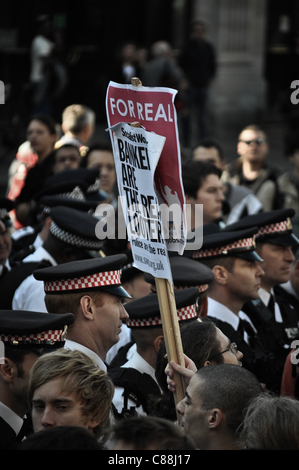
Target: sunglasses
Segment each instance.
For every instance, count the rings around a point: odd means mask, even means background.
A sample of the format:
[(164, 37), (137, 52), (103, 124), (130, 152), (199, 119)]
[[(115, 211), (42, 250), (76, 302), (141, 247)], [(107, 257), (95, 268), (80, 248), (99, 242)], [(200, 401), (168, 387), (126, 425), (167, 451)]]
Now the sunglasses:
[(260, 138), (255, 139), (246, 141), (242, 140), (239, 141), (248, 144), (246, 145), (251, 145), (253, 142), (257, 144), (258, 145), (263, 145), (261, 144), (265, 143), (265, 139), (264, 139), (260, 137)]

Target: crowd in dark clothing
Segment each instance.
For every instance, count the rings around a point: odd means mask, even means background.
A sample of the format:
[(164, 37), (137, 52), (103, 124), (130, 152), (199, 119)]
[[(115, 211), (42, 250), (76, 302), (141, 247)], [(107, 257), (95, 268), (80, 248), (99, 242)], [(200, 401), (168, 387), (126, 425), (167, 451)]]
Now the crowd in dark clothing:
[[(121, 239), (117, 236), (119, 212), (117, 181), (112, 147), (109, 140), (97, 141), (94, 135), (97, 115), (85, 105), (74, 104), (65, 108), (58, 126), (48, 113), (33, 114), (27, 124), (27, 140), (19, 149), (9, 171), (7, 197), (0, 198), (0, 347), (0, 427), (0, 449), (26, 450), (71, 449), (122, 451), (156, 450), (164, 454), (180, 451), (186, 456), (194, 450), (238, 450), (243, 449), (290, 450), (299, 448), (299, 389), (297, 349), (299, 334), (299, 246), (297, 223), (299, 206), (297, 177), (299, 142), (296, 135), (288, 135), (286, 155), (292, 159), (293, 170), (283, 174), (269, 164), (270, 144), (263, 129), (256, 125), (249, 125), (240, 132), (236, 147), (238, 159), (227, 165), (220, 143), (207, 136), (203, 114), (199, 115), (200, 139), (185, 153), (182, 145), (182, 180), (186, 202), (191, 208), (191, 218), (188, 222), (188, 240), (197, 228), (197, 209), (201, 207), (203, 240), (201, 249), (185, 250), (183, 256), (168, 252), (178, 324), (185, 363), (176, 363), (168, 356), (169, 346), (161, 313), (161, 302), (154, 277), (136, 268), (129, 238)], [(145, 86), (174, 86), (204, 109), (209, 85), (217, 72), (213, 48), (203, 38), (203, 25), (197, 21), (190, 40), (176, 61), (167, 43), (160, 41), (153, 45), (152, 56), (142, 67), (136, 62), (134, 44), (123, 45), (120, 58), (111, 72), (115, 81), (130, 84), (132, 76), (140, 75)], [(99, 207), (106, 210), (116, 228), (115, 239), (98, 239)]]

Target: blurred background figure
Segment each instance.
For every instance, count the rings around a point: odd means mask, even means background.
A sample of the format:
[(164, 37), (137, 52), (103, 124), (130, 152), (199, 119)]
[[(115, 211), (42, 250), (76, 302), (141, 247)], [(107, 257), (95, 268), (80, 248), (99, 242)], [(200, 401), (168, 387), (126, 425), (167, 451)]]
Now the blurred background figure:
[(214, 46), (205, 40), (206, 26), (202, 21), (196, 20), (191, 25), (191, 31), (189, 39), (183, 48), (179, 58), (179, 64), (183, 71), (188, 83), (188, 104), (190, 111), (186, 116), (184, 124), (184, 139), (189, 147), (193, 145), (195, 141), (208, 136), (208, 114), (209, 92), (209, 87), (216, 74), (216, 59)]
[(41, 113), (52, 114), (54, 101), (60, 99), (66, 88), (68, 81), (68, 73), (64, 58), (65, 53), (64, 48), (64, 38), (60, 30), (53, 31), (52, 26), (52, 17), (46, 15), (39, 15), (36, 20), (36, 26), (37, 34), (34, 38), (31, 44), (30, 54), (31, 64), (30, 80), (32, 91), (32, 114)]
[(143, 86), (156, 87), (164, 86), (178, 89), (182, 77), (182, 73), (175, 62), (171, 45), (166, 41), (161, 40), (154, 43), (151, 48), (151, 58), (144, 67), (141, 73), (141, 79)]
[(109, 196), (110, 201), (105, 201), (116, 207), (117, 203), (117, 199), (118, 191), (116, 185), (116, 175), (114, 159), (111, 143), (107, 141), (96, 142), (90, 146), (85, 158), (82, 162), (81, 166), (89, 168), (98, 168), (100, 171), (100, 190), (106, 192)]
[[(223, 203), (223, 221), (227, 224), (233, 223), (245, 216), (257, 213), (263, 211), (263, 207), (260, 201), (252, 191), (244, 186), (239, 184), (234, 184), (226, 180), (223, 184), (223, 191), (225, 196), (225, 200)], [(213, 164), (222, 171), (225, 169), (226, 164), (222, 147), (215, 139), (206, 138), (199, 141), (193, 149), (192, 154), (192, 161), (205, 161)]]
[(52, 118), (48, 115), (44, 114), (39, 114), (31, 117), (27, 126), (27, 137), (32, 153), (38, 157), (35, 160), (35, 165), (33, 165), (34, 157), (29, 152), (28, 157), (29, 164), (24, 167), (18, 167), (17, 174), (20, 168), (21, 172), (25, 177), (22, 182), (18, 181), (18, 176), (16, 180), (18, 187), (19, 195), (12, 186), (11, 191), (16, 199), (16, 218), (15, 225), (17, 229), (28, 224), (27, 223), (31, 200), (34, 194), (43, 188), (43, 183), (47, 177), (52, 175), (55, 155), (54, 152), (54, 145), (57, 140), (56, 125)]
[(244, 186), (252, 191), (260, 201), (263, 206), (264, 211), (276, 210), (282, 207), (282, 201), (277, 182), (277, 178), (279, 173), (277, 169), (272, 167), (268, 163), (270, 159), (268, 156), (269, 150), (269, 146), (266, 134), (258, 125), (247, 125), (241, 132), (238, 139), (237, 150), (239, 157), (237, 160), (226, 166), (222, 179), (226, 181)]
[(134, 41), (128, 41), (121, 44), (116, 51), (114, 63), (112, 65), (111, 74), (110, 76), (111, 80), (124, 84), (131, 84), (131, 78), (134, 77), (139, 76), (140, 70), (136, 55), (137, 49), (136, 45)]
[(65, 171), (79, 168), (81, 160), (80, 147), (79, 142), (75, 139), (65, 139), (60, 147), (57, 146), (55, 153), (55, 162), (53, 168), (53, 172), (54, 174)]
[(81, 156), (85, 156), (88, 149), (87, 145), (94, 134), (96, 121), (96, 113), (90, 108), (81, 104), (72, 104), (64, 109), (62, 116), (62, 120), (61, 129), (64, 134), (56, 144), (56, 149), (62, 146), (65, 141), (69, 141), (70, 139), (74, 139), (78, 141)]
[(294, 233), (299, 237), (299, 137), (298, 130), (287, 133), (285, 140), (285, 155), (288, 159), (291, 165), (291, 168), (279, 176), (277, 181), (280, 192), (283, 198), (283, 208), (291, 208), (295, 210), (295, 215), (292, 221), (294, 229)]
[(50, 99), (50, 80), (49, 69), (50, 59), (56, 44), (50, 40), (51, 34), (51, 21), (49, 15), (39, 15), (36, 21), (37, 34), (33, 40), (31, 46), (31, 69), (30, 80), (32, 84), (32, 90), (33, 92), (32, 97), (33, 113), (44, 113), (48, 114), (51, 112)]

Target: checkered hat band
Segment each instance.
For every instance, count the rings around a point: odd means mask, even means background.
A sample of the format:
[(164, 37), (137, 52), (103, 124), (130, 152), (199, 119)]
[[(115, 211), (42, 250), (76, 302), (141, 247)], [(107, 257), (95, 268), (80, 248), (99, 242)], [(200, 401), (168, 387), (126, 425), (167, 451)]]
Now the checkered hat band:
[[(159, 317), (152, 317), (154, 318), (149, 318), (146, 320), (131, 319), (129, 318), (126, 323), (128, 327), (144, 327), (157, 326), (162, 325), (162, 319)], [(197, 312), (196, 305), (191, 305), (177, 310), (177, 313), (178, 321), (182, 321), (191, 319), (196, 318), (198, 314)]]
[(39, 341), (47, 341), (56, 342), (61, 341), (61, 337), (63, 332), (63, 330), (49, 330), (47, 331), (33, 334), (20, 336), (16, 335), (0, 335), (0, 341), (1, 341), (5, 343), (10, 343), (15, 341), (20, 342), (26, 342), (34, 340)]
[(277, 223), (268, 225), (261, 228), (256, 236), (259, 237), (264, 235), (276, 233), (285, 232), (289, 231), (288, 227), (287, 226), (287, 221)]
[(62, 241), (70, 245), (91, 250), (99, 250), (102, 246), (102, 242), (99, 240), (95, 241), (84, 238), (70, 233), (65, 231), (58, 227), (53, 220), (50, 227), (50, 233)]
[(79, 278), (71, 279), (56, 281), (44, 282), (44, 289), (46, 293), (60, 292), (69, 291), (76, 291), (84, 289), (90, 289), (100, 287), (121, 285), (120, 276), (120, 271), (118, 270), (116, 271), (109, 271), (91, 275), (89, 276)]
[(246, 238), (248, 239), (243, 239), (222, 247), (214, 248), (209, 249), (199, 250), (193, 253), (193, 257), (194, 259), (201, 258), (205, 258), (214, 256), (218, 256), (224, 254), (229, 254), (230, 251), (236, 250), (240, 250), (240, 251), (244, 248), (253, 248), (254, 246), (253, 242), (253, 238)]

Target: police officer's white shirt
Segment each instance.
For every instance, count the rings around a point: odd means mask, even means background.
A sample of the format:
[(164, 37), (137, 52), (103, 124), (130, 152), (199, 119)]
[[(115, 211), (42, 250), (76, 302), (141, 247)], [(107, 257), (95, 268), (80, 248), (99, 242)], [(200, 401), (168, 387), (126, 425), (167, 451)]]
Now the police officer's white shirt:
[(33, 245), (36, 251), (39, 247), (41, 247), (44, 242), (44, 241), (41, 237), (39, 233), (36, 237), (35, 241), (34, 241)]
[(113, 359), (117, 354), (120, 348), (132, 341), (131, 333), (131, 329), (124, 323), (122, 326), (122, 330), (120, 334), (119, 335), (119, 341), (109, 349), (109, 350), (106, 357), (106, 363), (109, 365)]
[[(231, 325), (235, 331), (237, 331), (240, 323), (240, 319), (246, 320), (250, 324), (254, 331), (256, 331), (251, 321), (247, 315), (241, 310), (237, 315), (231, 311), (228, 307), (209, 297), (208, 300), (208, 316), (213, 317), (219, 320), (227, 323)], [(244, 332), (244, 341), (248, 343), (249, 339), (247, 334), (248, 333)]]
[[(28, 226), (18, 230), (12, 234), (12, 239), (16, 241), (17, 241), (25, 237), (34, 233), (35, 231), (34, 227)], [(33, 245), (36, 251), (43, 243), (43, 241), (40, 235), (41, 234), (38, 234), (33, 244)]]
[(57, 263), (53, 257), (48, 253), (49, 252), (42, 247), (44, 246), (39, 246), (34, 253), (31, 254), (24, 258), (23, 262), (28, 263), (35, 262), (39, 262), (43, 260), (47, 260), (48, 261), (54, 266), (58, 265), (57, 264)]
[[(137, 370), (142, 373), (145, 373), (151, 376), (153, 380), (157, 383), (155, 375), (155, 369), (146, 361), (142, 358), (136, 350), (131, 359), (121, 367), (124, 368), (132, 368)], [(116, 407), (119, 413), (121, 413), (124, 406), (124, 396), (123, 398), (124, 388), (122, 387), (116, 386), (113, 401), (114, 406)], [(146, 415), (146, 414), (141, 404), (135, 411), (140, 415)], [(128, 410), (131, 406), (135, 408), (136, 403), (130, 399), (128, 399)]]
[(71, 340), (67, 339), (66, 339), (64, 348), (66, 349), (73, 350), (78, 350), (84, 353), (92, 359), (98, 364), (99, 368), (105, 372), (107, 372), (107, 368), (105, 364), (102, 360), (95, 352), (81, 344)]
[[(33, 275), (31, 275), (25, 279), (16, 290), (13, 298), (12, 305), (13, 310), (17, 310), (38, 311), (48, 313), (46, 307), (44, 300), (45, 294), (44, 289), (44, 285), (43, 281), (39, 281), (35, 279)], [(45, 260), (49, 261), (55, 267), (57, 264), (53, 257), (41, 246), (35, 252), (24, 259), (23, 262), (35, 262)]]
[(9, 272), (11, 269), (11, 267), (8, 259), (7, 258), (5, 265), (3, 266), (4, 265), (0, 265), (0, 277), (2, 274), (4, 266), (8, 269)]
[(13, 232), (11, 236), (13, 240), (17, 241), (29, 235), (32, 235), (34, 232), (34, 228), (30, 226), (27, 226)]
[[(259, 297), (266, 306), (268, 306), (268, 305), (271, 295), (272, 294), (275, 300), (275, 295), (273, 289), (271, 289), (271, 294), (264, 289), (262, 288), (260, 288), (258, 292)], [(280, 310), (279, 306), (276, 301), (274, 304), (275, 308), (275, 318), (276, 322), (281, 323), (283, 323), (283, 319)]]
[(1, 402), (0, 403), (0, 417), (12, 428), (16, 435), (18, 435), (23, 425), (23, 419), (21, 418), (14, 412), (11, 409)]

